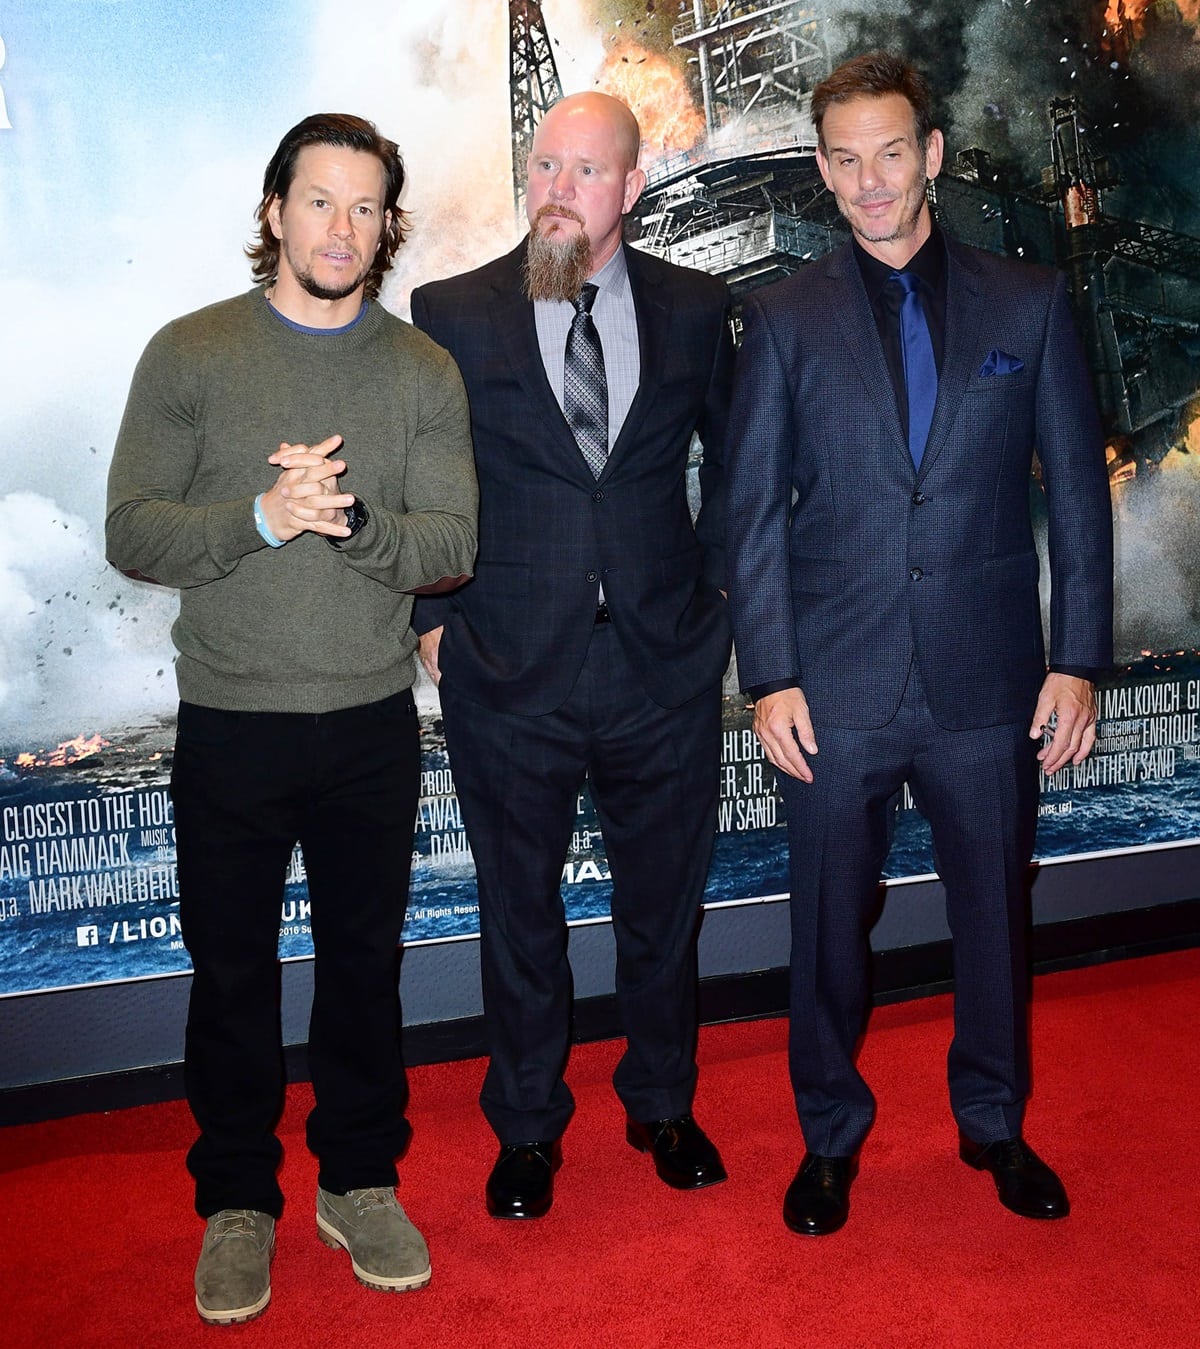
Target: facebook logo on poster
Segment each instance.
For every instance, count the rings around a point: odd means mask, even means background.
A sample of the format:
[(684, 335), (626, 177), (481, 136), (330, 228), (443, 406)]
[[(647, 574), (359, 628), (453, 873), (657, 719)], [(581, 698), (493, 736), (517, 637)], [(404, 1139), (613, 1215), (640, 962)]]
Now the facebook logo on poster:
[(85, 925), (76, 928), (77, 947), (95, 946), (99, 945), (98, 929), (97, 925)]

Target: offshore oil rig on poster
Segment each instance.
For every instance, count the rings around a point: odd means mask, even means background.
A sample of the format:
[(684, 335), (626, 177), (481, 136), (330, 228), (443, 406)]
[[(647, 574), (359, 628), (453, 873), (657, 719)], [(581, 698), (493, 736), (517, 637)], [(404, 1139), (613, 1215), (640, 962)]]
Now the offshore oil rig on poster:
[[(1050, 99), (1047, 106), (1048, 161), (1034, 184), (979, 149), (964, 149), (928, 189), (934, 214), (958, 239), (989, 251), (1058, 267), (1067, 273), (1109, 437), (1109, 473), (1114, 485), (1156, 467), (1171, 449), (1185, 446), (1190, 419), (1200, 417), (1200, 239), (1106, 213), (1102, 194), (1116, 183), (1073, 99)], [(737, 300), (755, 288), (789, 275), (844, 242), (849, 233), (817, 171), (810, 91), (832, 69), (821, 18), (799, 0), (685, 0), (671, 34), (694, 73), (706, 130), (693, 149), (646, 164), (649, 182), (632, 221), (635, 245), (672, 261), (722, 276)], [(534, 128), (562, 90), (542, 12), (537, 0), (510, 0), (510, 82), (515, 202)]]

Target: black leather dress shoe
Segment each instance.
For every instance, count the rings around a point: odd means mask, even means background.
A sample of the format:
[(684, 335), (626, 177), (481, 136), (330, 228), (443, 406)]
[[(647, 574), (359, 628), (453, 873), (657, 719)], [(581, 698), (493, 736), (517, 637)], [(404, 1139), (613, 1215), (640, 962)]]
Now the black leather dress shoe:
[(724, 1181), (728, 1176), (717, 1149), (690, 1114), (646, 1123), (627, 1119), (626, 1140), (641, 1152), (651, 1152), (658, 1175), (666, 1184), (681, 1190), (697, 1189)]
[(1038, 1157), (1021, 1136), (992, 1142), (986, 1145), (979, 1144), (960, 1134), (960, 1158), (975, 1169), (989, 1171), (994, 1178), (1001, 1204), (1025, 1218), (1052, 1219), (1067, 1217), (1070, 1210), (1069, 1200), (1061, 1181), (1052, 1169)]
[(857, 1173), (857, 1160), (852, 1157), (827, 1157), (806, 1152), (796, 1175), (785, 1194), (783, 1212), (785, 1224), (793, 1231), (806, 1235), (821, 1236), (835, 1232), (845, 1224), (849, 1211), (849, 1193), (851, 1184)]
[(486, 1185), (486, 1204), (488, 1213), (493, 1217), (516, 1219), (541, 1217), (550, 1209), (553, 1198), (553, 1174), (561, 1166), (561, 1148), (557, 1140), (502, 1146)]

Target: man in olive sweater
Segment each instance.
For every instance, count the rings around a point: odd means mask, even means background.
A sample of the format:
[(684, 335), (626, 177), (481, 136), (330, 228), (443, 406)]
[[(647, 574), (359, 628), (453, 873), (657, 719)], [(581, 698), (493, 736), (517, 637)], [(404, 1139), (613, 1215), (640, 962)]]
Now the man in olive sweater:
[(297, 840), (305, 857), (316, 958), (308, 1056), (316, 1101), (306, 1136), (319, 1161), (316, 1227), (325, 1244), (346, 1248), (358, 1279), (384, 1291), (419, 1288), (431, 1277), (426, 1245), (397, 1202), (395, 1159), (407, 1142), (405, 1075), (399, 1052), (396, 950), (404, 918), (419, 777), (411, 592), (470, 572), (475, 552), (477, 499), (465, 392), (449, 355), (374, 300), (402, 236), (403, 167), (396, 146), (359, 118), (319, 114), (289, 131), (268, 166), (251, 260), (258, 288), (170, 323), (150, 343), (135, 374), (109, 477), (107, 555), (117, 567), (180, 589), (180, 615), (173, 629), (181, 703), (172, 776), (183, 934), (194, 968), (185, 1050), (185, 1088), (201, 1133), (187, 1158), (206, 1232), (194, 1281), (201, 1318), (221, 1325), (253, 1318), (268, 1305), (275, 1222), (282, 1212), (275, 1127), (284, 1085), (279, 1029), (277, 943), (285, 873)]

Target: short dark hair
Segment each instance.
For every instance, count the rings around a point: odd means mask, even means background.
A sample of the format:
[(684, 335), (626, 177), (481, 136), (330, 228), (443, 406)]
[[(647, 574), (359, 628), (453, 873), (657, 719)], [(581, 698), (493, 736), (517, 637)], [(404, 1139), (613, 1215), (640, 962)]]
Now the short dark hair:
[(811, 116), (823, 150), (822, 126), (825, 114), (831, 105), (843, 103), (857, 97), (879, 97), (895, 93), (904, 97), (913, 109), (918, 149), (923, 154), (934, 126), (931, 90), (926, 80), (914, 66), (895, 54), (883, 51), (873, 51), (844, 62), (813, 90), (811, 101)]
[(365, 282), (365, 297), (375, 298), (408, 226), (408, 220), (397, 204), (406, 176), (397, 144), (381, 136), (373, 123), (349, 114), (322, 113), (308, 116), (286, 133), (265, 170), (262, 198), (256, 210), (257, 237), (246, 249), (255, 281), (270, 285), (277, 279), (281, 244), (269, 225), (269, 211), (274, 200), (284, 201), (293, 181), (300, 150), (309, 146), (325, 146), (348, 149), (374, 155), (383, 166), (385, 175), (384, 210), (391, 213)]

